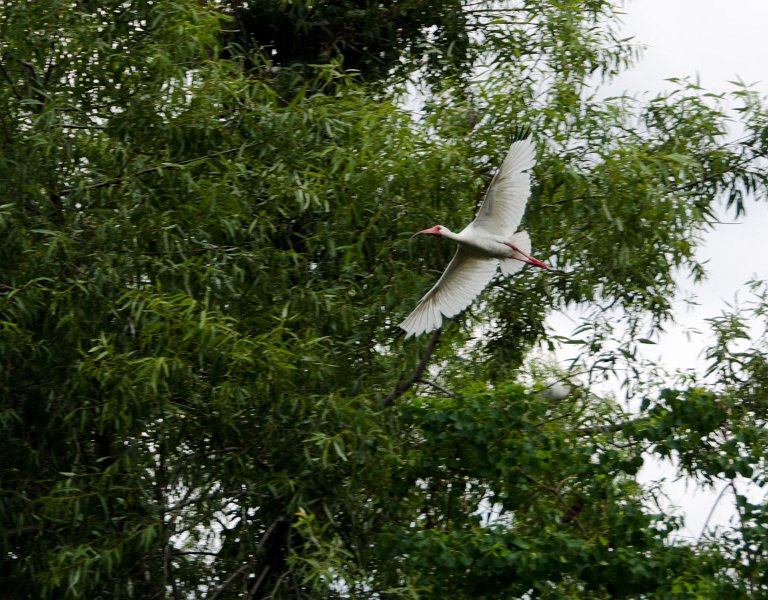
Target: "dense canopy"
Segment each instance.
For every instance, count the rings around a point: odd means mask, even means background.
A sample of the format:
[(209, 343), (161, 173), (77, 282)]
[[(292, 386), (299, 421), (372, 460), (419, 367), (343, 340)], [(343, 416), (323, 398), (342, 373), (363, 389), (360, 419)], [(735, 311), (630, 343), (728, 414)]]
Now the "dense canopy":
[[(766, 510), (743, 495), (745, 479), (763, 485), (766, 401), (765, 337), (748, 341), (747, 310), (715, 318), (709, 384), (692, 377), (664, 384), (636, 360), (636, 344), (650, 341), (669, 318), (678, 274), (705, 275), (694, 252), (721, 198), (737, 214), (765, 195), (768, 119), (762, 100), (746, 87), (720, 98), (683, 79), (670, 94), (648, 99), (600, 97), (599, 84), (636, 60), (636, 47), (617, 30), (617, 3), (605, 0), (390, 0), (386, 2), (135, 0), (0, 2), (0, 578), (7, 598), (747, 598), (768, 594)], [(470, 220), (517, 126), (530, 126), (539, 149), (525, 226), (531, 232), (536, 255), (556, 267), (495, 280), (476, 304), (431, 336), (403, 341), (395, 328), (451, 257), (451, 246), (409, 241), (410, 233), (439, 221), (455, 228)], [(676, 459), (682, 472), (733, 488), (740, 518), (732, 529), (692, 542), (673, 537), (680, 519), (658, 507), (658, 490), (642, 488), (635, 477), (650, 453)], [(580, 347), (587, 378), (532, 360), (532, 351), (565, 342)], [(593, 381), (618, 372), (641, 408), (634, 414), (590, 389)], [(571, 338), (555, 339), (546, 329), (546, 316), (567, 306), (581, 306), (585, 320)], [(554, 377), (580, 382), (564, 400), (542, 391)], [(729, 142), (727, 102), (736, 103), (743, 137)], [(752, 314), (765, 318), (766, 288), (755, 281)]]

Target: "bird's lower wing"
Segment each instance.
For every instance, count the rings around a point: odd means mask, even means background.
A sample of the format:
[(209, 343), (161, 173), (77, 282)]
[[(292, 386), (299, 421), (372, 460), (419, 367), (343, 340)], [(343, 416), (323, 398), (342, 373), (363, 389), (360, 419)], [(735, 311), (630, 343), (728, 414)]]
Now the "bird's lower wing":
[(459, 248), (443, 274), (435, 285), (421, 300), (414, 310), (399, 326), (407, 333), (406, 338), (428, 332), (440, 327), (443, 316), (452, 317), (464, 309), (482, 292), (497, 271), (497, 260), (492, 258), (477, 258)]

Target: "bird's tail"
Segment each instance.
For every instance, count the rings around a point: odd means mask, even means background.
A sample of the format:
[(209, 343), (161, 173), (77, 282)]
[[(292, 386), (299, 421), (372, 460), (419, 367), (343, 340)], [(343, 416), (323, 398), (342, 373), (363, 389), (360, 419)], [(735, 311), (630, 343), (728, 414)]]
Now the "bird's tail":
[[(520, 255), (521, 256), (499, 260), (501, 272), (506, 276), (519, 272), (526, 264), (524, 256)], [(514, 245), (527, 255), (531, 255), (531, 242), (529, 234), (525, 231), (517, 231), (511, 238), (509, 242)]]

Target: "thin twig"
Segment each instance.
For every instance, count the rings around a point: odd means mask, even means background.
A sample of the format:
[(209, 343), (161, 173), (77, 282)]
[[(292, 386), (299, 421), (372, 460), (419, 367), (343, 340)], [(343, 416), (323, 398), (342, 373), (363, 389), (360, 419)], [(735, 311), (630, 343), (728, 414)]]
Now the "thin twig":
[(441, 392), (447, 396), (452, 398), (456, 398), (455, 394), (449, 390), (429, 380), (423, 378), (419, 378), (416, 383), (422, 383), (431, 387)]
[(387, 407), (393, 404), (395, 400), (401, 396), (412, 387), (413, 384), (420, 380), (424, 372), (433, 353), (441, 334), (441, 328), (437, 328), (432, 335), (424, 354), (416, 368), (412, 376), (406, 379), (401, 379), (394, 391), (384, 399), (383, 406)]
[(569, 413), (565, 413), (565, 414), (550, 418), (536, 424), (534, 427), (539, 427), (552, 422), (570, 417), (573, 414)]
[(713, 516), (714, 512), (725, 493), (730, 487), (730, 483), (727, 483), (722, 489), (718, 495), (709, 512), (706, 518), (700, 534), (698, 538), (697, 543), (701, 541), (708, 527), (710, 521)]

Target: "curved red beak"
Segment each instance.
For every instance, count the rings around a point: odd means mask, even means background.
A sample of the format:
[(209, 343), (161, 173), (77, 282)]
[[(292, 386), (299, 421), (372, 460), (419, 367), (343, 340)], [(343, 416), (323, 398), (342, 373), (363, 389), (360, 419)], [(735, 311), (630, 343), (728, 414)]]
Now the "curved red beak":
[(437, 236), (441, 235), (440, 226), (437, 225), (430, 228), (419, 231), (413, 234), (412, 238), (418, 235), (437, 235)]

